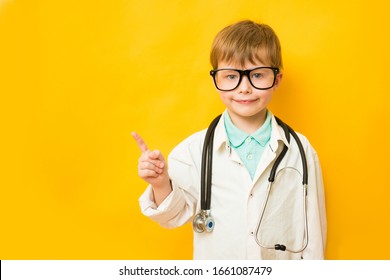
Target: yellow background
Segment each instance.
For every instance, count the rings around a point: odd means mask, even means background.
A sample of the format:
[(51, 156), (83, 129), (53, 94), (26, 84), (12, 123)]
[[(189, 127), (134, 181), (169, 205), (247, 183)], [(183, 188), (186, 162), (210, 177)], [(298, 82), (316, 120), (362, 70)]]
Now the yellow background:
[(320, 156), (324, 175), (328, 221), (328, 244), (326, 255), (327, 259), (390, 259), (390, 216), (389, 149), (390, 93), (389, 72), (390, 58), (389, 5), (382, 1), (341, 1), (331, 0), (309, 1), (222, 1), (56, 0), (39, 0), (32, 1), (0, 0), (0, 161), (0, 227), (0, 259), (192, 259), (192, 230), (190, 224), (175, 230), (164, 229), (140, 214), (138, 199), (146, 185), (136, 174), (139, 151), (130, 135), (131, 130), (139, 132), (152, 149), (158, 148), (166, 155), (183, 138), (207, 126), (212, 118), (224, 109), (209, 77), (209, 50), (213, 38), (222, 27), (241, 19), (251, 19), (271, 24), (281, 40), (285, 67), (283, 82), (272, 102), (271, 110), (294, 128), (308, 137)]

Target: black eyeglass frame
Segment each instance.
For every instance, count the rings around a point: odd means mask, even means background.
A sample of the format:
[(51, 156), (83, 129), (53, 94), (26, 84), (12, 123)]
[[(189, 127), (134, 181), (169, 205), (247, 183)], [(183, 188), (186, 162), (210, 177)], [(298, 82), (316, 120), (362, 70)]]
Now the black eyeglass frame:
[[(221, 91), (230, 91), (235, 89), (240, 85), (243, 76), (247, 76), (250, 83), (255, 89), (262, 90), (266, 90), (272, 88), (275, 84), (276, 78), (280, 71), (279, 68), (273, 67), (255, 67), (255, 68), (244, 70), (237, 69), (231, 68), (224, 68), (212, 70), (211, 69), (210, 74), (213, 78), (214, 83), (216, 88)], [(215, 76), (217, 72), (221, 71), (223, 70), (233, 70), (238, 72), (239, 74), (239, 80), (237, 84), (234, 88), (228, 90), (222, 89), (219, 88), (217, 84)], [(250, 76), (250, 72), (251, 72), (258, 69), (269, 69), (273, 70), (274, 76), (273, 82), (271, 86), (270, 87), (262, 88), (256, 87), (252, 82)]]

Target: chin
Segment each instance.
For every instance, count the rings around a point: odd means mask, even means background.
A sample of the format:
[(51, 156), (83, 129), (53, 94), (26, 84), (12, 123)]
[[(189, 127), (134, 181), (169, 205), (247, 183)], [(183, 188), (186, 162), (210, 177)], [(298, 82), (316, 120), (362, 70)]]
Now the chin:
[(263, 109), (261, 110), (236, 110), (234, 113), (238, 116), (248, 118), (252, 118), (258, 116), (262, 116), (262, 115), (266, 110), (267, 109)]

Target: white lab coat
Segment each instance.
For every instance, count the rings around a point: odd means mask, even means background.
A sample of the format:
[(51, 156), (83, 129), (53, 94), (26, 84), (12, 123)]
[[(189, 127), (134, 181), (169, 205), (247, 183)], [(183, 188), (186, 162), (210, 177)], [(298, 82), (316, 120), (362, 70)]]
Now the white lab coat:
[[(296, 254), (279, 251), (263, 249), (255, 242), (255, 231), (266, 195), (269, 173), (276, 158), (281, 151), (283, 142), (289, 147), (289, 151), (279, 166), (278, 170), (287, 166), (302, 171), (302, 166), (299, 151), (292, 136), (289, 145), (283, 131), (272, 115), (272, 130), (270, 142), (263, 154), (253, 180), (237, 154), (230, 146), (225, 130), (223, 118), (219, 121), (215, 131), (213, 162), (212, 185), (211, 212), (215, 222), (215, 230), (211, 233), (194, 233), (194, 259), (323, 259), (326, 242), (326, 220), (324, 190), (320, 165), (315, 151), (305, 137), (298, 133), (306, 154), (308, 167), (308, 184), (307, 207), (308, 231), (309, 242), (307, 247), (302, 253)], [(173, 187), (172, 193), (157, 207), (154, 202), (153, 193), (150, 185), (140, 198), (140, 206), (143, 213), (164, 227), (173, 228), (191, 222), (200, 209), (200, 171), (202, 150), (206, 129), (190, 136), (173, 149), (168, 158), (169, 172)], [(302, 226), (303, 222), (303, 210), (301, 214), (297, 214), (297, 230), (282, 233), (278, 232), (277, 226), (270, 230), (260, 231), (258, 237), (266, 242), (278, 234), (283, 239), (295, 240), (299, 247), (303, 240)], [(276, 203), (269, 201), (266, 212), (280, 206), (276, 198)], [(290, 183), (289, 172), (283, 175), (283, 183)], [(267, 225), (267, 217), (262, 221)]]

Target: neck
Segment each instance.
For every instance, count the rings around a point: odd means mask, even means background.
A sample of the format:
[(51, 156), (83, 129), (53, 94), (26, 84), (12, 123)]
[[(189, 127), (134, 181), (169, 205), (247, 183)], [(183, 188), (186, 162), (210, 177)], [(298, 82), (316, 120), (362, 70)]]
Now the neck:
[(229, 115), (231, 119), (233, 124), (238, 128), (249, 135), (253, 133), (261, 127), (264, 123), (266, 118), (266, 114), (267, 110), (264, 110), (255, 115), (246, 117), (247, 116), (240, 116), (229, 112)]

